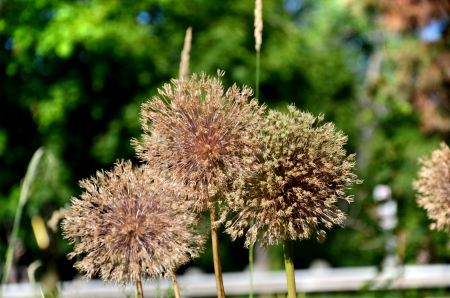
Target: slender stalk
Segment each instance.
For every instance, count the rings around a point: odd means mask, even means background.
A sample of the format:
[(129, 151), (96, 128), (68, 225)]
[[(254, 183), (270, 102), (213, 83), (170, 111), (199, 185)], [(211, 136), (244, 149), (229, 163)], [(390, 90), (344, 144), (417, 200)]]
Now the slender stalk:
[(262, 0), (255, 0), (255, 8), (254, 12), (255, 16), (254, 24), (255, 28), (254, 33), (255, 39), (256, 61), (256, 87), (255, 94), (257, 99), (259, 99), (259, 83), (260, 61), (260, 52), (262, 41), (263, 20), (262, 11)]
[(13, 255), (18, 235), (20, 223), (24, 206), (26, 203), (28, 196), (34, 177), (36, 173), (39, 162), (44, 152), (44, 148), (39, 148), (34, 154), (28, 167), (24, 180), (22, 187), (18, 204), (14, 220), (13, 228), (9, 244), (7, 250), (6, 255), (5, 266), (3, 269), (2, 288), (0, 294), (3, 294), (4, 288), (8, 280), (13, 260)]
[[(256, 74), (255, 95), (259, 101), (259, 85), (260, 77), (259, 79), (260, 73), (260, 50), (262, 42), (262, 31), (263, 27), (262, 16), (262, 0), (255, 0), (255, 8), (254, 12), (255, 16), (254, 24), (255, 28), (254, 34), (255, 38), (256, 62)], [(249, 298), (253, 298), (253, 265), (254, 245), (252, 244), (249, 249), (249, 265), (250, 281)], [(253, 219), (250, 224), (250, 229), (253, 225)]]
[(37, 297), (36, 289), (37, 289), (35, 276), (35, 272), (39, 266), (40, 267), (42, 264), (43, 263), (39, 260), (36, 260), (29, 265), (27, 269), (27, 273), (30, 283), (34, 297)]
[(186, 31), (183, 49), (181, 55), (181, 59), (179, 71), (179, 76), (182, 77), (187, 80), (189, 77), (189, 68), (190, 54), (192, 39), (192, 27), (188, 27)]
[(156, 284), (156, 292), (155, 294), (156, 298), (162, 297), (161, 292), (160, 283), (160, 279), (157, 279)]
[(215, 207), (214, 207), (210, 209), (211, 231), (212, 246), (213, 254), (214, 268), (215, 272), (216, 284), (218, 298), (225, 298), (225, 293), (223, 284), (221, 264), (220, 262), (219, 251), (218, 236), (217, 229), (214, 224), (216, 220), (216, 212)]
[(174, 294), (175, 298), (179, 298), (181, 297), (180, 295), (179, 288), (177, 280), (176, 272), (174, 271), (171, 273), (173, 285), (174, 290)]
[(255, 95), (258, 100), (260, 99), (259, 96), (259, 90), (260, 72), (260, 52), (258, 49), (256, 52), (256, 82), (255, 91)]
[[(253, 262), (254, 250), (254, 246), (252, 243), (249, 248), (249, 265), (250, 283), (249, 294), (249, 298), (253, 298)], [(250, 229), (253, 225), (253, 220), (251, 220), (250, 227)]]
[(138, 280), (136, 282), (137, 298), (141, 298), (145, 297), (143, 295), (143, 291), (141, 279), (140, 275), (139, 274)]
[(284, 241), (283, 246), (285, 265), (286, 277), (287, 281), (288, 293), (288, 298), (296, 298), (296, 288), (295, 279), (294, 264), (293, 260), (292, 243), (291, 239), (287, 238)]

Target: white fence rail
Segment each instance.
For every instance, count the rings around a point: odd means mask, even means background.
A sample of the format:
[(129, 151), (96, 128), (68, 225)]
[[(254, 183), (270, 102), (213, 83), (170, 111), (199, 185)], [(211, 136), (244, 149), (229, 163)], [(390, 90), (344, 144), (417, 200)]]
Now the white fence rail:
[[(382, 289), (437, 288), (450, 287), (450, 265), (407, 265), (399, 267), (386, 269), (380, 272), (374, 267), (327, 268), (300, 270), (295, 270), (297, 292), (323, 292), (356, 291), (365, 288), (372, 290)], [(59, 289), (61, 298), (90, 297), (100, 298), (113, 297), (128, 297), (134, 294), (134, 287), (119, 288), (111, 284), (104, 284), (99, 280), (92, 280), (88, 282), (80, 280), (69, 282), (63, 282)], [(180, 275), (178, 279), (181, 295), (187, 297), (216, 296), (215, 278), (213, 274), (199, 274)], [(286, 293), (286, 281), (284, 271), (274, 271), (272, 272), (254, 272), (253, 287), (255, 294)], [(224, 273), (223, 277), (226, 295), (247, 295), (249, 290), (249, 272)], [(29, 284), (9, 284), (5, 289), (4, 298), (42, 297), (39, 285), (33, 290)], [(157, 282), (148, 282), (143, 285), (145, 297), (166, 296), (171, 287), (171, 283), (168, 279)]]

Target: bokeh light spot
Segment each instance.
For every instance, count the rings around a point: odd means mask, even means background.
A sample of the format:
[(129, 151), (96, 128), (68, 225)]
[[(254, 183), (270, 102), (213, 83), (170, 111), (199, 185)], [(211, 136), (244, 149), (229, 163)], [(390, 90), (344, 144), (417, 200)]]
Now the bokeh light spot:
[(285, 0), (283, 4), (285, 11), (287, 11), (289, 13), (294, 14), (298, 12), (302, 9), (303, 5), (303, 1), (301, 0)]
[(13, 48), (13, 39), (11, 36), (10, 39), (9, 37), (5, 43), (4, 48), (9, 51), (11, 51)]
[(146, 11), (143, 11), (139, 13), (136, 18), (137, 23), (142, 24), (140, 25), (145, 25), (151, 22), (152, 17), (150, 13)]
[(447, 25), (447, 20), (443, 19), (436, 19), (431, 21), (423, 28), (419, 30), (419, 37), (421, 41), (428, 42), (435, 42), (441, 38), (442, 34), (445, 29)]

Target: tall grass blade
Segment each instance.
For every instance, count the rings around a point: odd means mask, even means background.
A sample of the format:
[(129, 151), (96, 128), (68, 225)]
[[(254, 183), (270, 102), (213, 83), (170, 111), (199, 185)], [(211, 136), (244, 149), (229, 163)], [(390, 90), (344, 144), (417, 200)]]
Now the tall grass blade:
[(18, 237), (19, 228), (22, 215), (23, 208), (27, 201), (32, 183), (36, 174), (37, 168), (40, 160), (44, 152), (44, 150), (41, 146), (34, 154), (28, 166), (24, 181), (22, 187), (18, 204), (14, 220), (13, 228), (9, 244), (7, 249), (5, 265), (3, 269), (1, 296), (3, 296), (4, 289), (7, 282), (8, 281), (13, 259), (15, 245)]

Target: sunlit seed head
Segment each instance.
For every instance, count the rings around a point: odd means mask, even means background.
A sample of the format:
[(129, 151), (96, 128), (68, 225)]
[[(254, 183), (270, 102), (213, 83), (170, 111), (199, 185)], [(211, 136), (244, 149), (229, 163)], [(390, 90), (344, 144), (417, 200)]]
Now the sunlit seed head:
[(432, 229), (450, 231), (450, 153), (450, 149), (445, 143), (441, 143), (440, 150), (436, 150), (432, 152), (431, 157), (424, 157), (418, 160), (422, 166), (418, 172), (418, 179), (412, 184), (418, 195), (416, 195), (418, 204), (426, 210), (428, 216), (433, 222), (430, 227)]
[(288, 114), (270, 110), (259, 129), (257, 146), (245, 160), (249, 160), (249, 170), (240, 172), (233, 183), (234, 190), (227, 195), (227, 208), (224, 212), (238, 211), (236, 215), (227, 226), (226, 232), (231, 233), (233, 240), (254, 220), (253, 227), (246, 232), (246, 246), (253, 244), (259, 236), (263, 246), (277, 244), (285, 239), (307, 239), (314, 234), (319, 240), (323, 240), (326, 234), (321, 227), (330, 228), (335, 224), (342, 225), (346, 215), (332, 203), (340, 199), (350, 200), (344, 193), (352, 184), (361, 182), (353, 172), (355, 155), (347, 156), (343, 147), (348, 139), (340, 132), (336, 132), (334, 125), (329, 124), (319, 125), (324, 116), (314, 117), (312, 114), (298, 111), (294, 106), (290, 106)]
[(160, 95), (143, 104), (141, 112), (141, 121), (144, 132), (141, 142), (133, 140), (138, 156), (142, 160), (151, 164), (170, 180), (186, 187), (187, 194), (195, 199), (194, 206), (198, 211), (209, 209), (216, 195), (225, 189), (230, 169), (242, 168), (247, 166), (241, 157), (253, 147), (254, 138), (252, 132), (257, 125), (264, 108), (258, 106), (256, 99), (248, 99), (254, 93), (249, 87), (241, 89), (234, 85), (225, 92), (220, 79), (225, 73), (219, 71), (218, 78), (208, 77), (204, 73), (193, 75), (190, 80), (171, 80), (171, 84), (167, 84), (159, 91)]
[[(140, 276), (147, 278), (153, 278), (166, 274), (197, 255), (202, 248), (205, 239), (195, 232), (192, 225), (196, 223), (196, 216), (186, 210), (185, 204), (177, 198), (176, 193), (166, 186), (161, 184), (157, 180), (149, 167), (145, 166), (133, 168), (131, 162), (121, 162), (116, 163), (115, 167), (111, 171), (97, 172), (97, 176), (81, 181), (79, 185), (85, 189), (80, 199), (72, 197), (72, 205), (66, 214), (62, 224), (64, 238), (68, 238), (70, 243), (75, 243), (74, 251), (68, 255), (70, 259), (80, 254), (84, 257), (73, 265), (83, 273), (87, 280), (98, 274), (104, 281), (111, 281), (117, 284), (135, 283)], [(75, 240), (80, 238), (81, 242)]]

